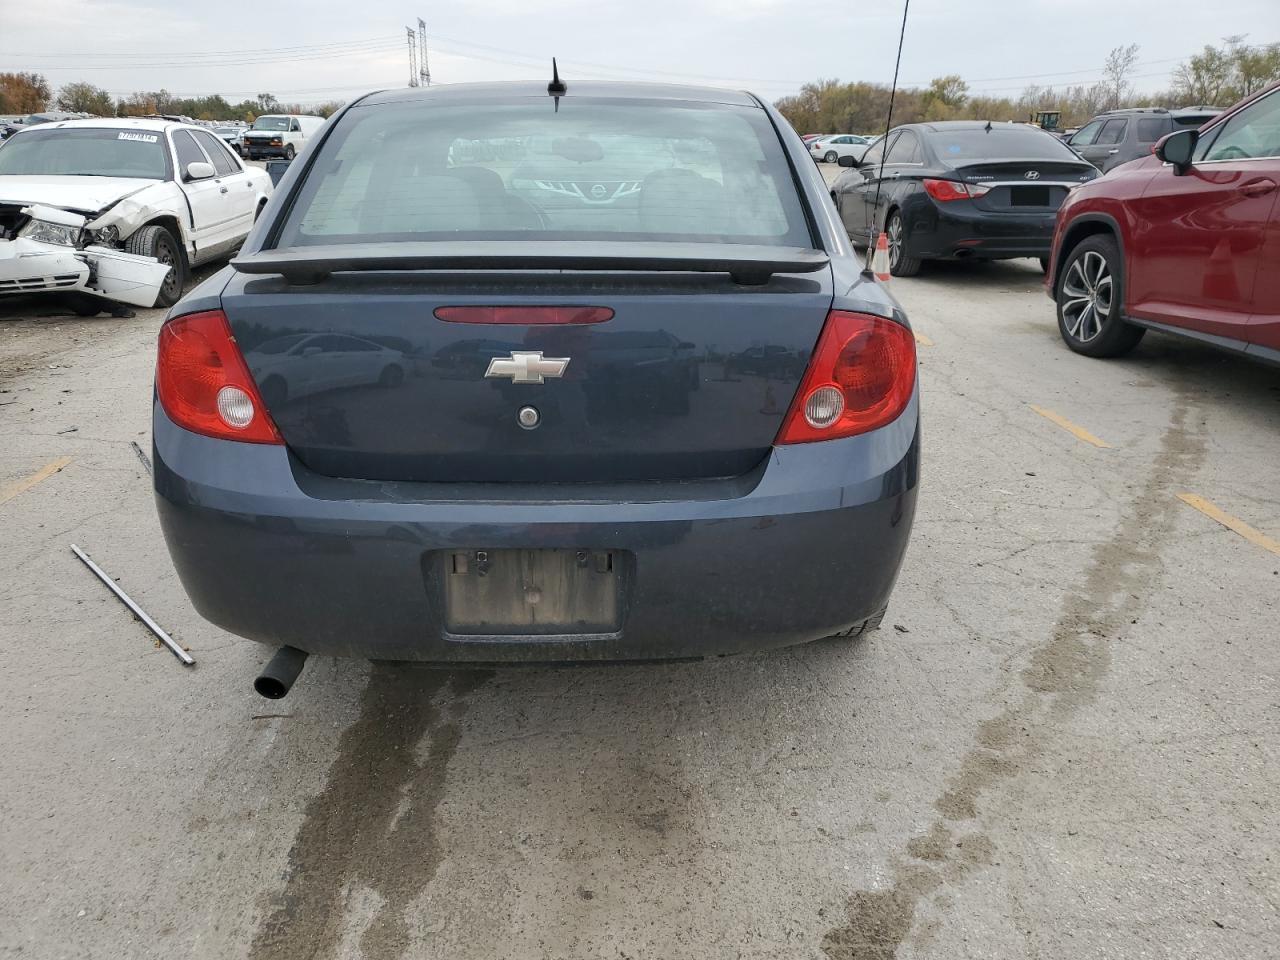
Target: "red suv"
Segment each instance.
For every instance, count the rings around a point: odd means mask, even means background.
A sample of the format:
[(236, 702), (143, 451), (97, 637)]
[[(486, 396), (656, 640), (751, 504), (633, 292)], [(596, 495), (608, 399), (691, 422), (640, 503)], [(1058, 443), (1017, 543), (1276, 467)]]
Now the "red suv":
[(1121, 166), (1105, 176), (1073, 189), (1058, 213), (1045, 287), (1055, 301), (1061, 335), (1072, 350), (1093, 357), (1114, 357), (1133, 349), (1148, 328), (1187, 336), (1254, 357), (1280, 363), (1280, 135), (1280, 84), (1275, 84), (1226, 111), (1199, 130), (1179, 130), (1158, 141), (1153, 155)]

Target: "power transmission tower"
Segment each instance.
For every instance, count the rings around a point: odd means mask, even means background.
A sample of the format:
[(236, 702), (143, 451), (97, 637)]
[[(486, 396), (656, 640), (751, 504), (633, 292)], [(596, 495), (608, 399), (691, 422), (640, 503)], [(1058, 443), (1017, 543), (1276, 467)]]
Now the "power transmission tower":
[(423, 18), (418, 18), (418, 33), (419, 45), (418, 49), (419, 77), (422, 85), (430, 86), (431, 78), (428, 60), (428, 54), (425, 24)]
[(419, 85), (419, 79), (416, 59), (417, 41), (414, 30), (410, 27), (406, 27), (408, 44), (409, 66), (409, 87), (415, 87)]

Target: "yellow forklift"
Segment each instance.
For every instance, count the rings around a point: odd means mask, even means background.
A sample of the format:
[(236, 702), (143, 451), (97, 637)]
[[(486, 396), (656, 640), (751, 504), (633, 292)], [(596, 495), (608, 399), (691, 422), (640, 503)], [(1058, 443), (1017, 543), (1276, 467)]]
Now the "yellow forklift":
[(1031, 123), (1039, 127), (1044, 130), (1055, 134), (1059, 133), (1059, 125), (1061, 117), (1061, 111), (1044, 111), (1035, 111), (1031, 116)]

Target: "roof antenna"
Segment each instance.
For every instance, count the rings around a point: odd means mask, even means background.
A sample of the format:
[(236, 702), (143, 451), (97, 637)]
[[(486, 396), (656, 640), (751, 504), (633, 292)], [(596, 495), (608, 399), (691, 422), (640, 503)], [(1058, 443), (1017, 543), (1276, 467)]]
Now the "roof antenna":
[(553, 57), (553, 77), (547, 88), (547, 92), (555, 98), (554, 103), (554, 109), (558, 114), (559, 102), (560, 97), (567, 92), (567, 86), (561, 79), (558, 72), (557, 60)]
[[(879, 168), (877, 174), (875, 198), (871, 216), (873, 220), (877, 215), (884, 166), (890, 144), (888, 140), (892, 122), (892, 115), (901, 58), (908, 16), (910, 0), (904, 0), (903, 14), (893, 80), (886, 120), (885, 134), (881, 142), (881, 152)], [(879, 238), (869, 225), (868, 236), (872, 243), (868, 250), (875, 250), (879, 242)], [(875, 256), (867, 256), (867, 261), (864, 265), (864, 274), (875, 274), (873, 263)], [(884, 264), (883, 272), (888, 274), (888, 265)]]
[(564, 95), (567, 91), (567, 86), (561, 79), (558, 73), (556, 58), (553, 57), (553, 77), (547, 88), (548, 94), (558, 97)]

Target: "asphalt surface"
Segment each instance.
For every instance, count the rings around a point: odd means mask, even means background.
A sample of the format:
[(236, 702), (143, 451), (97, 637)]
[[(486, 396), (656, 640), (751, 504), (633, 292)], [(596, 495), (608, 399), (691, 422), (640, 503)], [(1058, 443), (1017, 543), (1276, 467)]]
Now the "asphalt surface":
[[(141, 450), (147, 452), (156, 310), (128, 319), (66, 317), (52, 300), (0, 302), (0, 731), (0, 956), (28, 958), (632, 958), (1264, 958), (1280, 951), (1280, 709), (1280, 554), (1280, 373), (1154, 334), (1129, 358), (1105, 363), (1074, 356), (1060, 342), (1035, 264), (940, 266), (891, 284), (919, 331), (926, 459), (914, 538), (883, 629), (863, 640), (711, 662), (617, 668), (444, 671), (317, 660), (284, 702), (268, 703), (250, 690), (266, 652), (201, 622), (180, 589), (159, 533)], [(70, 553), (77, 542), (198, 659), (182, 668)], [(1221, 510), (1231, 530), (1192, 505)]]

